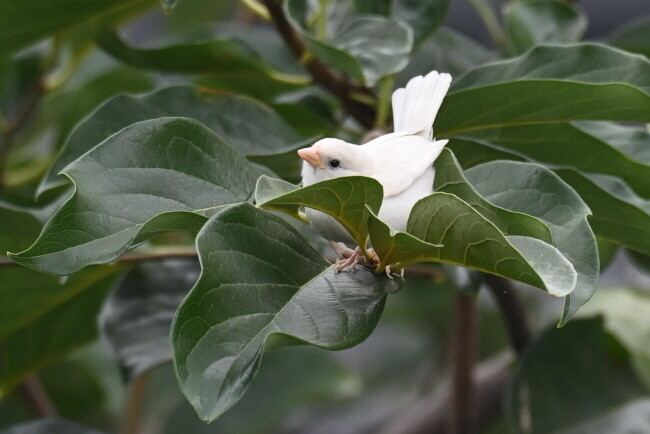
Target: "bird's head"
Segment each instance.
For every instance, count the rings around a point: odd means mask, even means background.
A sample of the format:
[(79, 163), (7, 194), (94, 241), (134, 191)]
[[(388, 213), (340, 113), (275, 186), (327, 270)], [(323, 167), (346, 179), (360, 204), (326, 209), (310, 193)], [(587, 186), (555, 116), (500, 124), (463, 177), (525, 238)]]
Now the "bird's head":
[(310, 185), (317, 182), (344, 176), (349, 176), (362, 175), (366, 168), (364, 165), (363, 150), (357, 146), (338, 139), (327, 138), (320, 140), (310, 147), (301, 149), (297, 151), (300, 157), (304, 160), (303, 164), (302, 173), (303, 185)]

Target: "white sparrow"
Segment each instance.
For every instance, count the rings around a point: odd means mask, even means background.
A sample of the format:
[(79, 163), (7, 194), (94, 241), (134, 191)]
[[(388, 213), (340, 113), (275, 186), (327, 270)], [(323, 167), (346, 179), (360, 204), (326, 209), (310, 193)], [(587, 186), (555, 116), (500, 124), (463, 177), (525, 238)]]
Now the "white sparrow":
[[(374, 178), (383, 185), (384, 196), (378, 217), (396, 231), (404, 231), (411, 209), (418, 200), (432, 193), (435, 172), (432, 165), (448, 141), (444, 140), (433, 141), (433, 122), (451, 83), (450, 74), (433, 71), (426, 75), (412, 78), (404, 88), (397, 89), (392, 96), (392, 107), (395, 132), (381, 136), (362, 145), (351, 144), (338, 139), (328, 138), (320, 140), (310, 147), (298, 150), (299, 156), (303, 159), (302, 176), (303, 185), (307, 186), (321, 181), (344, 176), (364, 176)], [(311, 209), (305, 209), (306, 214), (314, 230), (331, 242), (354, 243), (353, 239), (337, 221), (325, 213)], [(356, 264), (360, 255), (359, 247), (354, 253), (343, 246), (333, 244), (338, 255), (352, 259), (339, 262), (337, 270)]]

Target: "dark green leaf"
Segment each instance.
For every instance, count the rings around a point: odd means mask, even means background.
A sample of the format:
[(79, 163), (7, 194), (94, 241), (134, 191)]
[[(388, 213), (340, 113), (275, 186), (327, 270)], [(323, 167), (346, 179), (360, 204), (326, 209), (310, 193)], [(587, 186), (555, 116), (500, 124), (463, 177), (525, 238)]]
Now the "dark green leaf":
[(565, 324), (585, 302), (589, 300), (596, 288), (599, 275), (599, 259), (595, 238), (587, 219), (591, 212), (589, 208), (577, 193), (559, 177), (548, 169), (536, 164), (507, 161), (496, 161), (476, 166), (466, 171), (465, 176), (481, 196), (494, 205), (513, 211), (536, 217), (548, 226), (553, 236), (553, 243), (565, 258), (570, 261), (578, 276), (574, 291), (566, 298), (564, 310), (560, 324)]
[(645, 129), (621, 126), (610, 123), (596, 122), (576, 122), (535, 125), (517, 125), (472, 132), (471, 136), (526, 156), (534, 160), (554, 166), (572, 168), (589, 172), (608, 174), (618, 176), (624, 180), (641, 195), (650, 198), (650, 162), (642, 160), (650, 155), (650, 136)]
[(414, 36), (414, 45), (416, 46), (439, 28), (446, 16), (452, 0), (393, 0), (392, 9), (393, 16), (403, 19), (411, 26)]
[(140, 4), (147, 4), (142, 0), (96, 0), (91, 2), (84, 0), (40, 0), (36, 9), (32, 3), (19, 0), (4, 0), (0, 5), (0, 26), (2, 33), (0, 40), (0, 57), (10, 54), (44, 37), (85, 20), (131, 8)]
[(380, 78), (399, 72), (407, 65), (409, 57), (413, 44), (413, 34), (410, 28), (400, 20), (375, 16), (362, 16), (354, 17), (340, 27), (334, 29), (334, 34), (328, 35), (315, 35), (308, 31), (306, 23), (309, 19), (310, 10), (305, 0), (289, 0), (286, 5), (287, 14), (295, 28), (301, 32), (308, 48), (315, 57), (332, 67), (349, 75), (364, 85), (374, 86)]
[[(574, 320), (561, 329), (550, 327), (530, 345), (518, 364), (512, 384), (508, 415), (514, 432), (522, 431), (522, 427), (532, 434), (558, 432), (575, 428), (607, 413), (612, 412), (633, 400), (643, 396), (643, 389), (624, 358), (608, 350), (608, 340), (600, 320)], [(620, 432), (616, 430), (604, 432)]]
[(160, 0), (161, 5), (166, 14), (167, 13), (172, 13), (179, 1), (180, 0)]
[(252, 194), (257, 176), (252, 166), (223, 140), (198, 122), (181, 118), (163, 118), (138, 123), (121, 130), (68, 166), (63, 173), (74, 181), (76, 189), (74, 194), (47, 223), (39, 239), (28, 250), (11, 256), (15, 261), (41, 271), (56, 274), (69, 274), (87, 265), (113, 261), (132, 246), (159, 232), (182, 229), (196, 230), (204, 223), (205, 217), (221, 207), (247, 200)]
[(329, 264), (301, 238), (295, 230), (279, 217), (246, 204), (226, 208), (212, 217), (198, 235), (197, 244), (203, 271), (199, 280), (181, 306), (172, 327), (172, 343), (177, 374), (183, 391), (201, 418), (207, 421), (212, 421), (240, 399), (259, 366), (265, 345), (275, 346), (304, 342), (330, 349), (340, 349), (354, 345), (365, 339), (375, 326), (384, 304), (386, 287), (395, 283), (384, 276), (376, 276), (366, 270), (335, 274)]
[(301, 188), (294, 187), (294, 191), (289, 191), (289, 185), (270, 181), (264, 177), (260, 178), (256, 192), (257, 205), (265, 208), (278, 210), (287, 212), (287, 206), (300, 205), (309, 207), (329, 214), (342, 224), (359, 246), (365, 246), (368, 235), (368, 231), (366, 223), (370, 213), (379, 211), (383, 197), (383, 188), (379, 182), (371, 178), (357, 176), (332, 179)]
[(200, 267), (195, 259), (168, 259), (160, 262), (143, 263), (129, 272), (121, 283), (110, 295), (103, 307), (99, 319), (100, 331), (115, 353), (128, 379), (132, 379), (154, 366), (171, 360), (171, 351), (169, 343), (169, 335), (173, 317), (181, 302), (198, 278)]
[(120, 95), (108, 101), (77, 126), (67, 140), (61, 152), (39, 187), (41, 192), (65, 183), (64, 178), (56, 176), (62, 169), (109, 136), (134, 123), (150, 119), (169, 116), (180, 116), (195, 119), (211, 129), (222, 137), (240, 152), (253, 158), (255, 162), (276, 167), (274, 157), (280, 161), (288, 160), (286, 154), (291, 153), (292, 160), (298, 165), (299, 160), (292, 151), (304, 146), (313, 139), (303, 139), (273, 111), (268, 107), (249, 98), (218, 96), (198, 92), (191, 87), (172, 87), (139, 97)]
[(620, 29), (616, 33), (610, 37), (609, 42), (613, 45), (629, 51), (645, 55), (646, 57), (650, 57), (650, 17), (646, 16), (631, 22)]
[(558, 432), (558, 434), (609, 434), (613, 433), (622, 434), (637, 434), (650, 431), (650, 399), (637, 399), (591, 418), (584, 422)]
[(650, 201), (638, 197), (625, 183), (618, 179), (610, 176), (581, 173), (573, 170), (563, 169), (555, 171), (560, 176), (578, 192), (590, 208), (593, 214), (589, 219), (590, 224), (597, 235), (607, 240), (645, 254), (650, 254)]
[(0, 200), (0, 239), (0, 257), (3, 257), (7, 251), (14, 251), (23, 249), (29, 247), (29, 240), (34, 238), (40, 232), (41, 224), (36, 218), (21, 208)]
[(587, 24), (586, 17), (577, 4), (572, 5), (556, 0), (547, 0), (545, 1), (518, 1), (510, 3), (505, 10), (506, 25), (512, 49), (515, 53), (520, 54), (536, 45), (543, 44), (557, 44), (578, 42), (586, 30)]
[(574, 120), (600, 120), (650, 122), (650, 61), (642, 56), (634, 55), (602, 45), (594, 44), (579, 44), (568, 46), (538, 46), (520, 57), (479, 67), (457, 79), (452, 85), (452, 91), (444, 101), (436, 121), (436, 135), (448, 137), (469, 131), (523, 124), (562, 122)]
[(81, 425), (75, 422), (59, 419), (42, 419), (29, 422), (19, 425), (10, 427), (7, 429), (1, 431), (2, 434), (101, 434), (101, 432), (89, 427)]
[(448, 28), (442, 27), (433, 36), (425, 40), (414, 52), (407, 67), (400, 73), (397, 82), (397, 86), (404, 86), (413, 77), (419, 75), (425, 75), (433, 70), (449, 72), (454, 78), (480, 65), (497, 59), (497, 54), (490, 51), (485, 47), (460, 33)]
[(650, 390), (650, 327), (648, 327), (648, 318), (650, 318), (650, 296), (647, 292), (629, 289), (604, 289), (598, 291), (590, 302), (580, 312), (581, 316), (591, 316), (602, 315), (604, 327), (610, 334), (615, 336), (631, 355), (631, 363), (638, 375)]
[(143, 69), (151, 69), (171, 73), (194, 74), (205, 74), (205, 84), (223, 91), (231, 91), (240, 92), (263, 98), (272, 96), (282, 92), (298, 89), (310, 81), (304, 77), (287, 75), (274, 70), (259, 59), (253, 51), (238, 40), (216, 40), (173, 45), (159, 48), (141, 49), (128, 46), (113, 32), (105, 29), (97, 34), (97, 43), (110, 54), (125, 63)]
[(96, 322), (99, 311), (109, 286), (115, 281), (112, 275), (96, 282), (91, 287), (87, 287), (78, 295), (63, 302), (21, 328), (14, 330), (8, 335), (3, 338), (2, 352), (0, 358), (3, 368), (0, 372), (0, 398), (5, 395), (32, 371), (39, 369), (54, 361), (71, 351), (95, 339), (97, 335)]

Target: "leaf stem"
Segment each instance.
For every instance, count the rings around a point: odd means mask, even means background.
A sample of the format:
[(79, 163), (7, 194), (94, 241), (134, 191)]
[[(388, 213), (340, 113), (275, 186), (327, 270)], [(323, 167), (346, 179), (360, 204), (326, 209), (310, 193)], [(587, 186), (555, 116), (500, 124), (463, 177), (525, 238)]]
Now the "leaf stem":
[(453, 376), (453, 387), (451, 397), (452, 404), (449, 423), (450, 433), (457, 434), (467, 434), (476, 432), (478, 426), (476, 407), (474, 374), (473, 369), (476, 357), (477, 329), (478, 317), (475, 297), (458, 292), (455, 299), (454, 325)]
[(147, 388), (149, 383), (151, 372), (147, 371), (136, 377), (129, 386), (129, 392), (126, 404), (124, 424), (122, 431), (125, 434), (137, 434), (141, 432), (142, 419), (145, 399), (147, 394)]
[(486, 0), (467, 0), (474, 8), (484, 24), (489, 35), (496, 47), (501, 48), (505, 48), (507, 45), (507, 38), (497, 19), (491, 6)]
[(522, 302), (514, 288), (512, 282), (505, 278), (485, 273), (485, 280), (500, 309), (513, 349), (520, 355), (523, 353), (531, 338), (531, 328)]
[(381, 78), (379, 85), (379, 97), (375, 121), (375, 128), (381, 128), (385, 127), (387, 122), (391, 104), (391, 99), (395, 78), (394, 74)]
[(38, 418), (50, 418), (59, 416), (57, 409), (49, 397), (40, 379), (35, 374), (31, 374), (23, 380), (19, 388), (24, 400)]

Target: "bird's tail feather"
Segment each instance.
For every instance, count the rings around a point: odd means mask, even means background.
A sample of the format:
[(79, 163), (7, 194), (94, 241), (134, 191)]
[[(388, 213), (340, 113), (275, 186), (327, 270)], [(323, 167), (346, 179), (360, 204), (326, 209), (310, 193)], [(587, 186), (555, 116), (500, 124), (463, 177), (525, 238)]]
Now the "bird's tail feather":
[(395, 132), (407, 132), (432, 138), (432, 125), (452, 80), (450, 74), (433, 71), (425, 76), (418, 76), (411, 79), (404, 88), (397, 89), (392, 96), (392, 103), (394, 126)]

